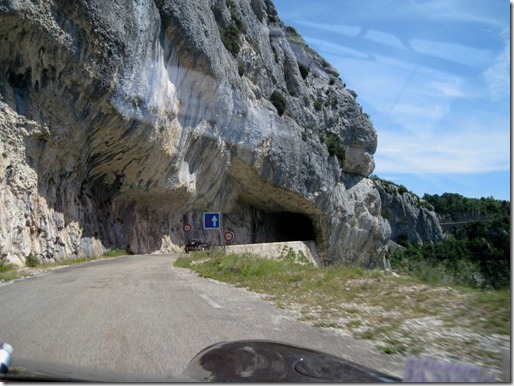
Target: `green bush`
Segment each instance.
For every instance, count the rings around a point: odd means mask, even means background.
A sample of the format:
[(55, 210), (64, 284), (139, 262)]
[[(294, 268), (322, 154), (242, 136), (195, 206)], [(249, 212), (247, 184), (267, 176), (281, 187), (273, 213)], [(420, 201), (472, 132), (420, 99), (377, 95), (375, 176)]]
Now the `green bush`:
[(460, 285), (472, 288), (492, 289), (500, 289), (510, 287), (510, 263), (509, 259), (496, 252), (492, 246), (484, 240), (458, 240), (452, 237), (446, 240), (433, 244), (428, 243), (416, 246), (406, 243), (406, 251), (396, 250), (390, 254), (391, 266), (393, 270), (410, 274), (425, 282), (433, 284), (438, 283)]
[(385, 219), (390, 219), (392, 216), (391, 212), (387, 208), (383, 208), (381, 212), (381, 216)]
[(240, 24), (233, 21), (227, 28), (223, 28), (222, 26), (218, 24), (218, 28), (220, 35), (222, 41), (226, 49), (234, 55), (232, 56), (237, 56), (240, 51), (240, 46), (239, 39), (241, 32)]
[(284, 96), (277, 90), (275, 90), (272, 94), (270, 98), (271, 103), (275, 106), (279, 115), (282, 116), (286, 108), (287, 104), (287, 102)]
[(432, 205), (437, 213), (449, 217), (453, 220), (458, 221), (459, 216), (466, 214), (487, 218), (496, 218), (510, 214), (510, 202), (503, 200), (497, 200), (492, 197), (487, 198), (483, 197), (479, 199), (473, 198), (467, 198), (459, 194), (453, 193), (445, 193), (441, 195), (442, 196), (425, 194), (422, 198)]
[(12, 269), (10, 265), (6, 264), (3, 260), (0, 260), (0, 273), (3, 272), (5, 272), (11, 269)]
[(26, 258), (25, 265), (28, 267), (35, 267), (39, 265), (40, 263), (37, 257), (31, 253)]
[(326, 145), (330, 155), (335, 155), (338, 159), (342, 168), (344, 164), (346, 155), (343, 147), (338, 136), (332, 133), (329, 133), (325, 136), (320, 138)]
[(402, 195), (403, 195), (403, 194), (408, 192), (408, 189), (403, 185), (399, 185), (398, 190), (399, 194)]
[(296, 36), (300, 36), (300, 35), (296, 29), (292, 26), (286, 26), (286, 33), (290, 35)]
[[(448, 222), (469, 220), (470, 222), (460, 227), (452, 228), (445, 230), (453, 236), (454, 242), (461, 245), (461, 250), (465, 250), (468, 256), (467, 260), (474, 265), (471, 269), (465, 265), (461, 266), (462, 275), (466, 276), (468, 282), (475, 282), (475, 286), (499, 288), (505, 288), (510, 286), (510, 201), (496, 200), (491, 197), (478, 199), (465, 197), (459, 194), (445, 193), (441, 195), (424, 195), (423, 199), (427, 201), (429, 205), (433, 205), (435, 211), (444, 217)], [(482, 221), (472, 221), (478, 218)]]

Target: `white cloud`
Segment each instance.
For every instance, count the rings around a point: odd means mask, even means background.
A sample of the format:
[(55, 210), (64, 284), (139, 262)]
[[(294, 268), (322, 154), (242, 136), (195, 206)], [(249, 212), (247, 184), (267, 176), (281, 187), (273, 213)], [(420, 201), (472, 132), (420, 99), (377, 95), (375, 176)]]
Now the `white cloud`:
[(403, 49), (406, 47), (399, 38), (394, 35), (390, 33), (386, 33), (374, 30), (370, 30), (365, 34), (364, 39), (368, 39), (382, 44), (391, 47), (396, 48)]
[(311, 46), (326, 58), (330, 55), (332, 55), (362, 59), (369, 59), (369, 55), (363, 51), (340, 45), (323, 40), (309, 37), (305, 38), (305, 39), (310, 46)]
[(331, 32), (336, 33), (347, 36), (353, 36), (351, 37), (357, 36), (362, 29), (361, 27), (352, 26), (339, 24), (327, 24), (311, 22), (306, 20), (295, 20), (295, 26), (303, 26), (317, 29), (323, 31)]
[(505, 171), (510, 169), (510, 149), (509, 132), (498, 128), (483, 129), (478, 122), (468, 121), (461, 127), (452, 129), (452, 131), (427, 133), (406, 131), (383, 131), (379, 133), (379, 143), (376, 155), (377, 173), (381, 174), (392, 173), (420, 174), (479, 173), (498, 171)]
[(437, 80), (430, 82), (429, 87), (433, 89), (437, 93), (435, 94), (443, 97), (454, 98), (465, 98), (470, 97), (470, 94), (462, 89), (461, 85), (454, 82), (452, 83)]
[[(451, 2), (447, 0), (430, 0), (421, 2), (418, 0), (411, 0), (411, 11), (415, 14), (421, 14), (426, 18), (430, 18), (439, 21), (442, 19), (446, 19), (452, 22), (461, 22), (485, 25), (495, 27), (502, 24), (488, 11), (487, 1), (480, 0), (476, 1), (466, 0), (452, 0)], [(505, 6), (507, 12), (509, 7)]]
[(396, 104), (391, 111), (391, 117), (393, 121), (402, 126), (410, 132), (417, 133), (421, 137), (426, 138), (436, 127), (439, 121), (451, 110), (447, 103), (438, 103), (434, 101), (424, 101), (422, 100), (417, 103), (410, 103)]
[(484, 72), (484, 77), (487, 83), (491, 99), (494, 101), (504, 98), (508, 98), (510, 95), (510, 44), (508, 41), (502, 53), (497, 56), (495, 63)]
[(440, 42), (436, 41), (421, 39), (412, 39), (410, 42), (412, 47), (418, 52), (424, 54), (447, 60), (453, 62), (469, 65), (485, 65), (490, 59), (491, 52), (488, 50), (481, 49), (460, 44)]

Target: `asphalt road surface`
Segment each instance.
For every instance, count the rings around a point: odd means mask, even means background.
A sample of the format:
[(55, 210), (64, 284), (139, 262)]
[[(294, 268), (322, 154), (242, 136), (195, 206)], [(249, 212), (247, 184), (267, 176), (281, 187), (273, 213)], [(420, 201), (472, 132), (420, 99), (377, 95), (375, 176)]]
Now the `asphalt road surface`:
[(379, 354), (370, 341), (356, 340), (329, 329), (315, 328), (295, 320), (293, 314), (275, 307), (255, 293), (212, 280), (200, 278), (188, 270), (172, 267), (177, 255), (139, 255), (90, 262), (85, 264), (56, 269), (44, 275), (0, 285), (0, 341), (13, 345), (15, 357), (107, 369), (123, 372), (161, 375), (180, 374), (192, 357), (207, 346), (222, 341), (249, 339), (269, 339), (327, 352), (398, 377), (403, 376), (403, 360), (397, 357)]

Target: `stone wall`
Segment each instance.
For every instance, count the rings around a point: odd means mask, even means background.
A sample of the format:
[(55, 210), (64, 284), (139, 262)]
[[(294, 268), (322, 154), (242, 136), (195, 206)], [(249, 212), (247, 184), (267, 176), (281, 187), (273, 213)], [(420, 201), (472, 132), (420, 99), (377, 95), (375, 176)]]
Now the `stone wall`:
[(242, 254), (249, 254), (259, 256), (264, 258), (277, 259), (282, 258), (292, 253), (297, 260), (301, 260), (303, 256), (311, 263), (319, 267), (323, 267), (322, 263), (317, 253), (315, 241), (296, 241), (294, 242), (282, 242), (274, 243), (229, 245), (225, 248), (227, 253)]

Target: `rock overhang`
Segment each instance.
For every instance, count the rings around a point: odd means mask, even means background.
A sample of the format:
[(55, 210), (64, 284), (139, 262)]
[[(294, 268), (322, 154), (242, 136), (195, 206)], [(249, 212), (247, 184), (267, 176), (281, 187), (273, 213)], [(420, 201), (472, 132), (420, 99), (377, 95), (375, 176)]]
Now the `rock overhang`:
[[(17, 54), (0, 49), (0, 64), (3, 69), (14, 69), (30, 78), (20, 91), (19, 82), (7, 81), (0, 88), (0, 92), (16, 114), (26, 113), (29, 118), (49, 127), (48, 139), (30, 145), (30, 157), (39, 161), (30, 165), (20, 157), (19, 162), (38, 175), (36, 194), (45, 197), (49, 207), (18, 213), (36, 223), (45, 218), (45, 227), (67, 234), (41, 240), (26, 229), (24, 252), (30, 243), (35, 252), (50, 256), (100, 249), (80, 246), (96, 236), (104, 247), (130, 244), (133, 250), (143, 252), (161, 248), (159, 240), (171, 236), (171, 245), (183, 242), (178, 235), (167, 235), (168, 230), (178, 228), (177, 222), (211, 208), (241, 215), (233, 224), (250, 238), (251, 231), (244, 223), (244, 216), (265, 217), (271, 212), (305, 216), (310, 222), (320, 249), (337, 260), (342, 259), (354, 246), (341, 244), (340, 231), (361, 239), (366, 231), (374, 234), (372, 241), (353, 243), (361, 246), (355, 252), (376, 255), (382, 243), (375, 211), (363, 211), (350, 193), (355, 187), (349, 175), (365, 177), (373, 171), (376, 134), (370, 122), (331, 67), (311, 50), (296, 43), (293, 50), (271, 3), (241, 1), (234, 10), (218, 4), (228, 22), (238, 16), (248, 28), (241, 36), (241, 52), (235, 56), (227, 50), (220, 38), (214, 12), (206, 1), (193, 8), (189, 1), (141, 3), (139, 8), (125, 10), (116, 3), (111, 10), (97, 2), (79, 2), (75, 7), (49, 2), (35, 12), (46, 20), (38, 27), (28, 11), (20, 5), (6, 19), (19, 26), (24, 19), (26, 35), (9, 31), (9, 44), (3, 46)], [(82, 231), (60, 229), (52, 219), (56, 210), (83, 225)], [(327, 133), (335, 133), (346, 156), (344, 161), (331, 154), (323, 140)], [(279, 91), (287, 101), (286, 111), (281, 116), (269, 98), (274, 91)], [(54, 169), (44, 164), (42, 154), (50, 151), (62, 153)], [(316, 69), (303, 78), (298, 64), (309, 57)], [(368, 185), (360, 182), (361, 196), (377, 197)], [(54, 27), (68, 38), (60, 41), (52, 31)], [(57, 237), (66, 240), (63, 248), (54, 248)], [(14, 194), (11, 198), (22, 202), (34, 199)], [(55, 10), (60, 17), (53, 19), (48, 10)], [(38, 28), (45, 28), (48, 33), (36, 35)], [(197, 33), (208, 28), (212, 33), (206, 35)], [(11, 136), (17, 135), (8, 128), (4, 134)], [(145, 26), (137, 30), (123, 26)], [(15, 240), (6, 230), (5, 238)], [(55, 195), (56, 189), (67, 193)]]

